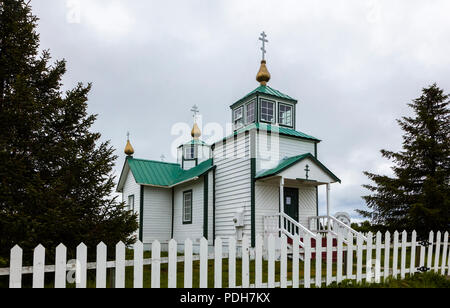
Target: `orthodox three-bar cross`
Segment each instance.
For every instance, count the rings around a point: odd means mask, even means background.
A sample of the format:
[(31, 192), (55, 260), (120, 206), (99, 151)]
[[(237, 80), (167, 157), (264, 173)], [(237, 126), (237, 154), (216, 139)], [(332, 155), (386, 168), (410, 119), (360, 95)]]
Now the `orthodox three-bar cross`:
[(266, 49), (265, 48), (265, 43), (266, 43), (270, 42), (266, 39), (267, 36), (264, 31), (261, 34), (261, 38), (260, 36), (259, 40), (262, 41), (262, 49), (261, 47), (262, 55), (262, 60), (265, 60)]
[(308, 164), (307, 166), (306, 164), (305, 172), (306, 170), (306, 180), (308, 180), (309, 176), (309, 171), (311, 171)]

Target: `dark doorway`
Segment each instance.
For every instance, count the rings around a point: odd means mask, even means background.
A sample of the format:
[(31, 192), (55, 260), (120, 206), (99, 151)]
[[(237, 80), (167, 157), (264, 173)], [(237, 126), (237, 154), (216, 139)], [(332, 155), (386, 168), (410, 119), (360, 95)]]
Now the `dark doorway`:
[[(299, 205), (298, 200), (299, 192), (298, 188), (293, 188), (285, 187), (284, 190), (284, 212), (293, 219), (298, 222), (299, 220)], [(289, 229), (289, 232), (294, 233), (298, 232), (297, 228), (295, 228), (295, 230), (290, 230), (290, 229), (294, 229), (291, 225), (291, 224), (286, 225), (284, 227)]]

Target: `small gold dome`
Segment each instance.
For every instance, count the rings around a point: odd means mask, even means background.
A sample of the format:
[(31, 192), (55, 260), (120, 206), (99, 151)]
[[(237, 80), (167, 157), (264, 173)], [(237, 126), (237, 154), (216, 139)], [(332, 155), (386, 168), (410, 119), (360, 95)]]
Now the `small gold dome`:
[(257, 75), (256, 79), (262, 86), (266, 86), (269, 81), (271, 77), (271, 76), (266, 66), (266, 61), (262, 59), (260, 69)]
[(194, 123), (193, 130), (192, 128), (191, 135), (192, 137), (197, 140), (201, 136), (201, 132), (197, 124), (198, 123)]
[(129, 140), (127, 140), (127, 142), (124, 152), (127, 156), (132, 156), (134, 154), (134, 150)]

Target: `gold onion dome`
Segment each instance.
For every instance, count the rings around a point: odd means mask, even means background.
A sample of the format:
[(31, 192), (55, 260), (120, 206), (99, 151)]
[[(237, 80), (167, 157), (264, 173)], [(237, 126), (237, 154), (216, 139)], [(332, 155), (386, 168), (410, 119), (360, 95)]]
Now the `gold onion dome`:
[(262, 86), (266, 86), (269, 81), (271, 77), (271, 76), (266, 66), (266, 61), (262, 59), (260, 69), (257, 75), (256, 79)]
[(192, 128), (191, 135), (192, 137), (197, 140), (201, 136), (201, 132), (197, 124), (198, 123), (194, 123), (193, 130)]
[(127, 143), (124, 151), (127, 156), (132, 156), (134, 154), (134, 150), (129, 140), (127, 140)]

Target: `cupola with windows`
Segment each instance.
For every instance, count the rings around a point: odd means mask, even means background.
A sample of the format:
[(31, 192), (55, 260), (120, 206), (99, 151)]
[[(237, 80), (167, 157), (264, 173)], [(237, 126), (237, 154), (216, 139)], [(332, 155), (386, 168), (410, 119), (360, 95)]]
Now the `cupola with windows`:
[(192, 139), (188, 142), (183, 144), (178, 147), (177, 158), (177, 162), (181, 165), (184, 170), (190, 169), (211, 158), (211, 147), (200, 139), (201, 135), (201, 131), (198, 125), (196, 120), (198, 111), (198, 107), (194, 106), (192, 110), (190, 110), (194, 112), (194, 124), (192, 129), (191, 134)]
[(263, 32), (260, 39), (263, 43), (262, 51), (263, 55), (259, 71), (257, 75), (256, 80), (260, 83), (259, 87), (252, 91), (229, 107), (232, 109), (232, 121), (234, 125), (234, 129), (237, 130), (245, 126), (255, 123), (262, 123), (290, 128), (295, 130), (296, 123), (295, 118), (296, 112), (295, 112), (297, 100), (270, 87), (266, 84), (270, 81), (271, 77), (266, 65), (265, 54), (266, 53), (265, 46), (267, 42), (265, 33)]

